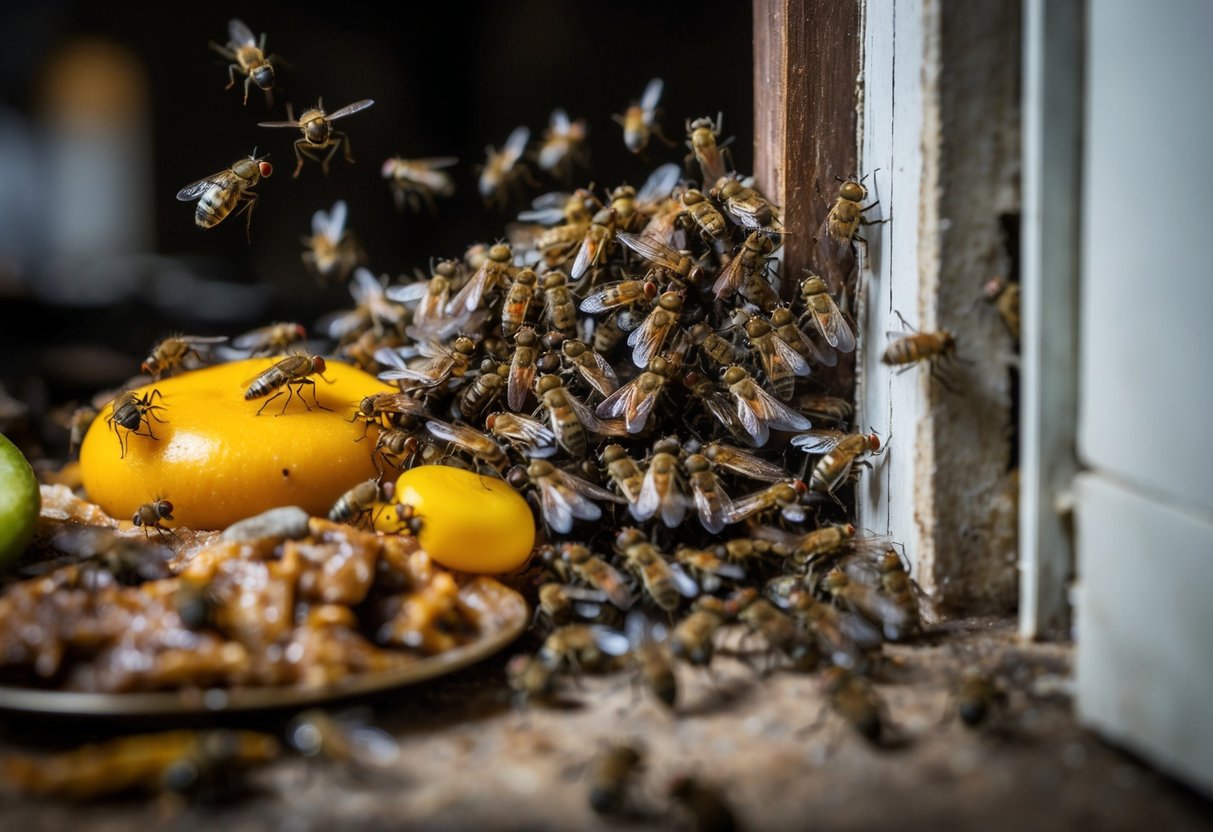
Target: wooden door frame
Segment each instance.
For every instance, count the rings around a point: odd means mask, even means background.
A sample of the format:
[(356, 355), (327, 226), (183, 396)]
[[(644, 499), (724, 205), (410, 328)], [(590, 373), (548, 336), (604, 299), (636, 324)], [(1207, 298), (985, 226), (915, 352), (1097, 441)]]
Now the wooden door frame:
[[(820, 272), (853, 307), (861, 344), (852, 362), (836, 370), (830, 387), (856, 391), (857, 427), (874, 428), (893, 443), (856, 490), (860, 522), (868, 531), (904, 542), (920, 582), (944, 607), (957, 612), (1012, 611), (1016, 598), (1017, 489), (1011, 476), (1014, 344), (995, 313), (979, 302), (986, 280), (1013, 267), (1004, 219), (1019, 214), (1019, 0), (754, 0), (756, 177), (759, 183), (784, 209), (786, 236), (783, 255), (785, 299), (808, 266)], [(854, 265), (817, 262), (814, 237), (837, 189), (835, 178), (858, 173), (880, 205), (872, 214), (891, 222), (868, 227)], [(967, 364), (956, 368), (961, 395), (948, 392), (920, 370), (897, 376), (880, 362), (889, 329), (898, 329), (895, 311), (923, 330), (953, 330)]]

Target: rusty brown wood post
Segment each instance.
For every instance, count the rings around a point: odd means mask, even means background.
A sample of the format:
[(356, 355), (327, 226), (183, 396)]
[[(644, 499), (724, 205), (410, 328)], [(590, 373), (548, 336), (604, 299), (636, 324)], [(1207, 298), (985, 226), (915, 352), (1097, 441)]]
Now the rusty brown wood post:
[[(856, 173), (858, 79), (860, 67), (860, 20), (858, 0), (753, 0), (754, 29), (755, 173), (760, 188), (782, 208), (785, 232), (783, 296), (790, 299), (806, 267), (822, 273), (836, 290), (844, 279), (854, 280), (826, 263), (817, 263), (815, 237), (837, 191), (835, 176), (846, 177)], [(849, 297), (854, 297), (853, 285), (847, 285)]]

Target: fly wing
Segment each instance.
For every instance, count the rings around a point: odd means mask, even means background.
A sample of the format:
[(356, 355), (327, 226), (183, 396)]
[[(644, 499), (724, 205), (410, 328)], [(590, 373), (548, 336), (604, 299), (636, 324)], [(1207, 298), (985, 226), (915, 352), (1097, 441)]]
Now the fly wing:
[(225, 176), (230, 171), (224, 171), (199, 180), (181, 189), (176, 196), (177, 200), (182, 201), (191, 201), (199, 198), (213, 185), (221, 185), (225, 184)]
[(536, 372), (536, 368), (533, 363), (528, 365), (512, 368), (507, 377), (507, 403), (512, 411), (520, 411), (525, 403), (528, 392), (531, 390)]
[(364, 305), (372, 298), (378, 297), (384, 294), (383, 284), (373, 276), (369, 270), (363, 267), (358, 267), (354, 273), (350, 285), (350, 291), (353, 298), (359, 305)]
[(246, 389), (259, 380), (272, 374), (276, 376), (280, 372), (276, 369), (280, 362), (271, 358), (269, 363), (256, 373), (240, 382), (239, 386)]
[(527, 144), (530, 138), (530, 130), (525, 126), (520, 126), (511, 133), (502, 149), (502, 155), (507, 169), (523, 156)]
[(473, 312), (478, 308), (484, 292), (488, 284), (488, 273), (486, 265), (481, 265), (480, 267), (450, 301), (447, 306), (447, 314), (456, 314), (461, 311)]
[[(751, 406), (750, 402), (740, 396), (734, 395), (735, 403), (735, 412), (738, 422), (756, 447), (763, 447), (769, 438), (769, 429), (759, 415)], [(753, 385), (756, 390), (757, 385)]]
[(650, 621), (646, 615), (637, 610), (629, 613), (625, 619), (625, 633), (632, 650), (652, 641), (652, 631)]
[(381, 347), (375, 350), (375, 360), (384, 365), (398, 368), (410, 366), (404, 362), (411, 358), (417, 358), (417, 352), (415, 347)]
[(713, 490), (708, 491), (701, 487), (698, 479), (693, 479), (692, 484), (692, 490), (695, 504), (701, 523), (706, 530), (714, 534), (721, 532), (726, 524), (725, 520), (732, 503), (717, 481)]
[(612, 656), (623, 656), (629, 651), (630, 647), (627, 637), (623, 634), (601, 625), (591, 625), (594, 636), (594, 643), (602, 652)]
[(498, 422), (505, 422), (495, 433), (508, 439), (512, 439), (537, 448), (544, 448), (555, 445), (556, 437), (554, 433), (541, 423), (528, 417), (511, 414), (498, 414)]
[(830, 345), (840, 352), (847, 353), (855, 349), (856, 344), (853, 332), (841, 311), (831, 298), (829, 300), (828, 311), (822, 315), (814, 314), (813, 318), (822, 334)]
[(640, 327), (629, 333), (627, 344), (633, 348), (632, 357), (633, 363), (639, 368), (647, 368), (652, 360), (658, 353), (671, 330), (677, 328), (677, 315), (657, 307), (648, 314)]
[(651, 174), (636, 195), (636, 201), (642, 205), (655, 203), (669, 196), (679, 181), (681, 174), (681, 167), (675, 163), (668, 163), (660, 166)]
[(781, 514), (785, 520), (796, 523), (800, 523), (804, 522), (807, 516), (805, 508), (798, 503), (794, 504), (788, 505), (781, 507)]
[(611, 395), (619, 386), (618, 378), (611, 364), (597, 352), (591, 350), (592, 359), (596, 366), (598, 372), (581, 370), (582, 378), (594, 388), (600, 395), (607, 396)]
[(542, 478), (538, 483), (540, 494), (542, 513), (546, 522), (554, 531), (565, 534), (571, 531), (574, 517), (574, 509), (564, 494), (546, 480)]
[(249, 27), (242, 21), (238, 19), (231, 19), (229, 22), (229, 40), (236, 45), (247, 46), (257, 46), (257, 40)]
[(405, 375), (414, 372), (399, 352), (387, 347), (382, 347), (375, 350), (375, 359), (378, 363), (393, 368), (390, 370), (386, 370), (377, 375), (383, 381), (393, 381), (399, 378), (407, 378), (412, 376)]
[(794, 375), (802, 377), (810, 375), (811, 369), (807, 361), (786, 342), (772, 333), (773, 352), (776, 357), (774, 361), (788, 366)]
[(557, 474), (568, 488), (572, 489), (577, 494), (586, 498), (620, 504), (625, 502), (621, 497), (579, 477), (557, 469)]
[(669, 565), (670, 573), (675, 587), (678, 592), (685, 597), (690, 598), (694, 598), (698, 596), (700, 592), (697, 582), (685, 571), (681, 565), (675, 563)]
[(581, 424), (589, 431), (601, 434), (609, 432), (609, 426), (605, 426), (590, 409), (573, 394), (566, 389), (566, 398)]
[(767, 504), (766, 495), (768, 490), (764, 489), (741, 497), (735, 500), (725, 515), (725, 523), (732, 524), (739, 522), (765, 508)]
[(465, 439), (488, 438), (473, 429), (462, 425), (447, 423), (433, 418), (426, 421), (426, 429), (437, 439), (450, 442), (461, 443)]
[(409, 305), (417, 303), (429, 294), (429, 288), (428, 281), (419, 281), (409, 284), (393, 286), (385, 290), (386, 297), (393, 302)]
[(235, 337), (232, 341), (232, 347), (239, 350), (251, 349), (260, 345), (265, 338), (272, 327), (260, 327)]
[(635, 387), (634, 383), (629, 383), (618, 389), (597, 406), (595, 410), (595, 415), (605, 419), (618, 418), (623, 416), (627, 407), (628, 399)]
[(807, 454), (825, 454), (831, 452), (847, 435), (838, 430), (810, 430), (804, 433), (794, 437), (790, 440), (791, 444)]
[[(348, 208), (345, 200), (338, 200), (334, 205), (331, 212), (327, 215), (322, 211), (317, 211), (313, 218), (313, 233), (321, 233), (335, 243), (339, 241), (343, 235), (348, 213)], [(322, 221), (319, 228), (317, 220)]]
[(810, 420), (787, 407), (755, 383), (753, 389), (755, 397), (753, 406), (757, 415), (770, 428), (779, 430), (802, 431), (808, 430), (811, 426)]
[(745, 270), (742, 257), (735, 256), (720, 272), (712, 287), (712, 292), (718, 299), (730, 296), (739, 289), (745, 277)]
[(553, 226), (562, 222), (564, 218), (564, 213), (561, 207), (550, 207), (548, 208), (520, 211), (518, 215), (518, 220), (525, 223), (535, 223), (545, 226)]
[(225, 343), (228, 339), (226, 336), (181, 336), (179, 339), (189, 345), (204, 345)]
[(705, 452), (715, 465), (751, 479), (769, 482), (774, 482), (786, 479), (787, 474), (781, 467), (740, 449), (721, 443), (712, 443), (705, 447)]
[(326, 116), (327, 120), (330, 122), (361, 111), (366, 109), (373, 105), (374, 101), (369, 99), (365, 99), (349, 104)]
[(583, 240), (569, 273), (571, 279), (578, 280), (590, 266), (595, 264), (601, 255), (602, 246), (588, 231)]
[(672, 269), (677, 267), (682, 256), (663, 242), (655, 238), (630, 234), (624, 231), (616, 231), (616, 238), (628, 247), (639, 254), (647, 260), (657, 265)]
[(647, 112), (651, 112), (656, 109), (662, 95), (664, 86), (664, 81), (658, 77), (650, 80), (646, 86), (641, 99), (640, 106)]
[(660, 493), (657, 487), (652, 467), (643, 476), (641, 489), (635, 501), (630, 508), (632, 515), (639, 521), (646, 520), (655, 515), (660, 505)]
[(615, 283), (605, 284), (597, 291), (587, 296), (582, 302), (580, 306), (581, 311), (591, 314), (601, 313), (625, 304), (611, 300), (613, 297), (617, 298), (625, 293), (616, 293), (615, 289), (621, 286), (625, 281)]
[(624, 416), (628, 433), (638, 433), (643, 430), (651, 412), (654, 408), (658, 397), (654, 395), (646, 396), (640, 390), (638, 385), (633, 385), (630, 396), (633, 406), (625, 409)]
[(548, 192), (532, 200), (532, 210), (521, 211), (518, 215), (518, 220), (522, 222), (532, 222), (547, 226), (554, 226), (564, 221), (564, 206), (570, 198), (570, 194), (563, 192)]

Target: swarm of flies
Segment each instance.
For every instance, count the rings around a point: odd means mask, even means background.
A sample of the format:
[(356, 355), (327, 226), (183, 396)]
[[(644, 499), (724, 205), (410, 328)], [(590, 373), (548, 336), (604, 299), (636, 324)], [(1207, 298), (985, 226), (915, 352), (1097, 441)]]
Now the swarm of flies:
[[(851, 254), (869, 204), (863, 177), (841, 178), (821, 229), (784, 229), (781, 209), (732, 164), (722, 114), (684, 118), (684, 159), (658, 166), (647, 178), (602, 189), (587, 187), (543, 193), (506, 228), (506, 240), (475, 244), (395, 282), (354, 267), (363, 259), (346, 228), (346, 204), (317, 212), (303, 263), (324, 279), (349, 275), (353, 307), (325, 317), (317, 329), (331, 340), (331, 357), (355, 364), (400, 388), (378, 400), (351, 404), (350, 419), (379, 428), (368, 448), (379, 471), (436, 462), (506, 479), (532, 503), (543, 540), (529, 573), (539, 605), (535, 626), (546, 638), (535, 658), (515, 664), (514, 688), (541, 697), (565, 674), (618, 666), (662, 682), (651, 685), (655, 702), (677, 708), (677, 674), (656, 671), (657, 662), (709, 665), (718, 631), (734, 626), (775, 665), (869, 667), (881, 641), (913, 637), (927, 608), (890, 541), (858, 532), (848, 520), (847, 489), (887, 448), (888, 438), (854, 424), (846, 390), (831, 389), (827, 368), (850, 360), (856, 345), (854, 324), (827, 277)], [(500, 208), (534, 181), (529, 165), (565, 185), (588, 163), (589, 127), (558, 108), (533, 148), (531, 128), (519, 125), (479, 168), (478, 191), (486, 204)], [(454, 157), (396, 158), (382, 165), (398, 207), (430, 207), (454, 189)], [(671, 143), (659, 107), (665, 84), (655, 77), (617, 120), (627, 149), (644, 157)], [(349, 142), (329, 123), (371, 106), (368, 99), (327, 114), (320, 104), (299, 119), (262, 124), (303, 130), (295, 146), (300, 170), (306, 157), (323, 164)], [(942, 333), (915, 333), (889, 345), (884, 362), (905, 367), (924, 361), (942, 384), (956, 344)], [(250, 387), (248, 397), (301, 393), (325, 359), (291, 353)], [(779, 252), (786, 231), (817, 238), (817, 273), (780, 274)], [(372, 480), (343, 497), (334, 513), (362, 522), (381, 491)], [(156, 370), (171, 372), (204, 349), (203, 340), (179, 337)], [(247, 334), (232, 345), (253, 347)]]
[[(583, 672), (628, 673), (654, 706), (678, 713), (688, 672), (711, 674), (728, 630), (756, 670), (823, 671), (825, 707), (875, 746), (890, 734), (888, 713), (870, 677), (880, 671), (883, 644), (914, 638), (929, 624), (929, 606), (893, 541), (858, 530), (850, 520), (849, 486), (888, 449), (888, 439), (855, 423), (847, 395), (823, 369), (853, 360), (856, 330), (831, 276), (852, 253), (868, 193), (860, 178), (841, 181), (822, 229), (784, 229), (782, 209), (732, 164), (721, 115), (685, 118), (685, 149), (674, 150), (662, 126), (663, 81), (655, 77), (620, 117), (624, 144), (636, 155), (689, 152), (631, 183), (568, 190), (573, 175), (589, 166), (588, 125), (557, 108), (536, 147), (525, 125), (488, 151), (476, 185), (485, 205), (502, 209), (535, 182), (528, 164), (566, 188), (537, 196), (496, 241), (477, 242), (403, 278), (375, 277), (349, 228), (345, 202), (317, 209), (302, 262), (320, 281), (349, 281), (352, 307), (324, 317), (304, 350), (304, 326), (281, 322), (226, 339), (176, 335), (153, 347), (143, 367), (156, 380), (226, 356), (283, 356), (246, 385), (245, 399), (265, 399), (258, 413), (280, 398), (323, 410), (313, 376), (323, 377), (326, 358), (355, 364), (398, 389), (347, 404), (346, 418), (377, 430), (364, 446), (381, 475), (342, 494), (330, 514), (335, 521), (367, 525), (393, 496), (388, 474), (420, 464), (453, 465), (510, 483), (532, 505), (539, 534), (535, 555), (516, 579), (536, 602), (535, 651), (508, 663), (508, 683), (519, 703), (551, 701)], [(180, 191), (179, 200), (197, 200), (196, 223), (206, 229), (257, 204), (253, 187), (273, 169), (255, 154)], [(298, 129), (296, 177), (310, 158), (326, 172), (339, 149), (352, 162), (349, 137), (331, 123), (371, 107), (367, 98), (328, 113), (322, 104), (262, 127)], [(381, 169), (398, 207), (430, 208), (454, 190), (453, 157), (388, 160)], [(153, 423), (171, 420), (171, 407), (155, 392), (119, 392), (108, 421), (125, 457), (131, 433), (154, 440)], [(906, 369), (923, 362), (943, 385), (957, 345), (949, 333), (911, 333), (889, 345), (883, 361)], [(231, 61), (229, 79), (272, 89), (275, 67), (245, 23), (233, 20), (227, 46), (212, 45)], [(611, 758), (611, 788), (596, 785), (591, 807), (609, 813), (624, 803), (617, 789), (640, 760), (630, 747)], [(780, 247), (794, 232), (817, 239), (816, 272), (781, 274)], [(713, 791), (686, 777), (668, 791), (689, 815), (722, 816)], [(135, 522), (166, 536), (173, 505), (160, 499), (140, 508)], [(423, 527), (426, 519), (398, 506), (405, 534)], [(311, 749), (325, 736), (314, 720), (299, 730)]]
[[(803, 671), (838, 667), (857, 679), (880, 670), (882, 645), (921, 634), (929, 607), (893, 541), (855, 529), (847, 502), (851, 484), (886, 453), (889, 438), (853, 422), (853, 409), (823, 370), (849, 360), (857, 344), (853, 320), (819, 272), (781, 276), (778, 255), (785, 236), (781, 209), (731, 163), (720, 115), (686, 119), (685, 157), (633, 182), (544, 193), (507, 225), (505, 239), (476, 243), (395, 280), (358, 268), (350, 285), (352, 306), (326, 317), (316, 329), (331, 342), (330, 356), (370, 371), (398, 389), (349, 405), (349, 418), (377, 431), (366, 447), (385, 482), (391, 470), (423, 464), (451, 465), (507, 481), (532, 504), (541, 537), (536, 553), (518, 580), (534, 595), (536, 650), (509, 663), (508, 682), (518, 702), (554, 701), (583, 672), (627, 673), (655, 706), (677, 712), (686, 699), (684, 665), (709, 672), (729, 630), (754, 669)], [(541, 141), (533, 147), (525, 125), (489, 153), (477, 186), (486, 203), (499, 207), (533, 180), (527, 164), (563, 183), (587, 162), (587, 127), (557, 108)], [(444, 172), (453, 157), (391, 161), (382, 169), (399, 203), (420, 207), (454, 187)], [(655, 78), (621, 121), (626, 145), (638, 154), (659, 149), (662, 82)], [(850, 254), (867, 189), (849, 179), (841, 183), (825, 230), (837, 257)], [(332, 516), (362, 524), (386, 498), (378, 480), (368, 480), (341, 498)], [(897, 363), (944, 360), (951, 350), (942, 333), (889, 348)], [(838, 707), (847, 722), (862, 709)], [(862, 686), (848, 683), (831, 702)]]

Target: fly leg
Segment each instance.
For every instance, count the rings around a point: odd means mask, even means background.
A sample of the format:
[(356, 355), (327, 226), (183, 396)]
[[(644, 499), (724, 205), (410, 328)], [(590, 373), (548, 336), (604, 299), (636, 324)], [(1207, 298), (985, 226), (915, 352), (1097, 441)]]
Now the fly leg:
[(350, 140), (347, 134), (343, 132), (334, 130), (331, 135), (334, 146), (327, 156), (329, 160), (335, 154), (338, 146), (344, 146), (344, 156), (346, 161), (352, 164), (355, 161), (352, 155), (352, 148)]
[[(295, 153), (297, 160), (297, 166), (292, 178), (297, 178), (301, 172), (304, 165), (305, 158), (315, 161), (320, 161), (319, 157), (312, 155), (312, 144), (305, 138), (300, 138), (294, 142)], [(327, 173), (327, 168), (324, 172)]]
[[(317, 395), (316, 382), (311, 379), (304, 379), (297, 383), (300, 389), (298, 394), (302, 401), (303, 400), (302, 391), (302, 385), (310, 385), (313, 391), (313, 397), (314, 403), (318, 409), (331, 411), (332, 409), (325, 406), (319, 403)], [(305, 405), (306, 407), (306, 401), (304, 400)]]
[(255, 415), (260, 415), (264, 410), (269, 403), (277, 398), (283, 394), (281, 390), (271, 396), (267, 399), (259, 409)]
[(238, 197), (238, 201), (244, 204), (236, 212), (237, 217), (241, 213), (247, 213), (246, 230), (246, 238), (251, 244), (251, 220), (253, 209), (259, 196), (255, 193), (241, 192)]

